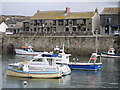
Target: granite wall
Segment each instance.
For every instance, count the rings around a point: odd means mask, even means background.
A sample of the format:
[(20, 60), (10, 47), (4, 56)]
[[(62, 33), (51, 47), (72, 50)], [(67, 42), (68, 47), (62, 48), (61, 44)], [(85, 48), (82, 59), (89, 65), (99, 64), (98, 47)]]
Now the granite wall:
[(15, 48), (21, 48), (21, 46), (25, 45), (27, 42), (27, 44), (32, 46), (34, 51), (52, 51), (55, 46), (60, 46), (58, 47), (62, 48), (63, 43), (65, 47), (65, 52), (68, 53), (70, 53), (74, 55), (87, 55), (91, 54), (91, 53), (96, 51), (96, 49), (98, 46), (98, 52), (107, 51), (109, 48), (114, 46), (114, 41), (115, 41), (117, 37), (113, 36), (98, 36), (97, 41), (97, 47), (96, 46), (96, 37), (94, 36), (33, 36), (35, 35), (31, 36), (25, 36), (21, 35), (23, 36), (4, 36), (2, 40), (3, 43), (2, 47), (3, 45), (3, 51), (4, 53), (9, 52), (13, 53)]

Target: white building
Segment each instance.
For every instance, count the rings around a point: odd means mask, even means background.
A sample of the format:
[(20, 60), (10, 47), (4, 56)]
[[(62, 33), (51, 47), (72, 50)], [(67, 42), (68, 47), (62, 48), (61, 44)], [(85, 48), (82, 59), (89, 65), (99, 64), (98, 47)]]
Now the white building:
[(1, 22), (0, 25), (0, 32), (5, 33), (7, 28), (9, 27), (3, 22)]

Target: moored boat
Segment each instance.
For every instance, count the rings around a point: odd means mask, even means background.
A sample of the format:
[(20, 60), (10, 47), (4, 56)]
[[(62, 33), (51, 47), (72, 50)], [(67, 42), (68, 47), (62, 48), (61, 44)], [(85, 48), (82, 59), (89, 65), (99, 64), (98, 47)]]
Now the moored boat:
[[(59, 49), (58, 46), (55, 50), (55, 53), (56, 51), (58, 55), (57, 56), (55, 59), (56, 63), (59, 64), (67, 64), (70, 68), (71, 69), (77, 69), (90, 70), (100, 70), (102, 68), (101, 57), (101, 56), (96, 53), (92, 53), (92, 54), (88, 62), (89, 63), (80, 63), (76, 62), (78, 63), (74, 62), (70, 62), (69, 56), (70, 58), (71, 54), (66, 54), (64, 51), (64, 46), (63, 44), (63, 49)], [(100, 61), (99, 59), (100, 62), (98, 64), (98, 57), (100, 57)], [(96, 60), (93, 60), (94, 59)]]
[(43, 52), (35, 52), (33, 51), (33, 47), (28, 45), (25, 45), (24, 47), (23, 45), (21, 49), (15, 49), (15, 53), (19, 55), (31, 55), (35, 56)]
[[(66, 54), (64, 51), (64, 46), (63, 44), (63, 49), (59, 49), (58, 46), (56, 50), (55, 48), (56, 52), (60, 51), (58, 52), (63, 51), (60, 53), (58, 53), (58, 57), (55, 58), (56, 63), (59, 64), (63, 63), (67, 64), (70, 68), (71, 69), (77, 69), (90, 70), (100, 70), (102, 67), (101, 56), (96, 53), (92, 53), (92, 54), (88, 62), (89, 63), (80, 63), (76, 62), (78, 63), (74, 62), (70, 62), (69, 56), (70, 58), (71, 54)], [(100, 61), (98, 64), (98, 57), (100, 57), (99, 61)], [(94, 59), (96, 60), (93, 60)]]
[(10, 64), (9, 65), (7, 68), (7, 75), (11, 76), (22, 77), (37, 78), (58, 78), (62, 77), (62, 73), (60, 69), (61, 68), (57, 66), (54, 60), (54, 58), (38, 57), (33, 57), (35, 58), (29, 61), (25, 61), (16, 63)]
[(97, 53), (92, 53), (92, 54), (88, 62), (89, 63), (85, 63), (71, 62), (69, 63), (69, 67), (72, 69), (76, 69), (89, 70), (100, 70), (102, 66), (101, 59), (100, 57), (100, 62), (98, 63), (99, 62), (95, 62), (97, 61), (97, 57), (98, 57)]
[(120, 57), (120, 55), (115, 54), (115, 49), (113, 48), (111, 48), (107, 51), (109, 52), (101, 52), (101, 56), (104, 57), (112, 57), (112, 58), (116, 57)]
[[(69, 60), (64, 57), (59, 56), (59, 54), (55, 54), (45, 53), (43, 54), (41, 54), (40, 57), (42, 56), (43, 57), (56, 57), (54, 59), (56, 63), (56, 64), (59, 68), (62, 73), (63, 76), (69, 75), (71, 73), (71, 69), (69, 67), (67, 63), (69, 62), (65, 62)], [(56, 62), (59, 61), (60, 61), (60, 63)], [(38, 54), (38, 56), (39, 56), (39, 55)], [(63, 61), (64, 61), (64, 62), (63, 63)], [(61, 62), (62, 62), (62, 63), (61, 64)]]

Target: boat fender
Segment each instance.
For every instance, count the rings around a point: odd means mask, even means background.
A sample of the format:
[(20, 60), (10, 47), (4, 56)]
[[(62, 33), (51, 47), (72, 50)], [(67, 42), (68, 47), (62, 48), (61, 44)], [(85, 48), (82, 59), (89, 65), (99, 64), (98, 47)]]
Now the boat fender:
[(91, 60), (97, 60), (97, 58), (91, 58)]
[(28, 84), (27, 81), (24, 81), (23, 84), (26, 85)]

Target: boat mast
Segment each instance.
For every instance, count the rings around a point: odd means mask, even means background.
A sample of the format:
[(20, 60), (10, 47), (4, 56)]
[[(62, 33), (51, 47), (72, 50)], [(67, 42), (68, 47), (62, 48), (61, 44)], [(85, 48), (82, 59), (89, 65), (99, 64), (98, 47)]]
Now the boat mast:
[(95, 42), (96, 44), (96, 54), (98, 51), (98, 46), (97, 42), (98, 44), (98, 39), (97, 34), (98, 32), (96, 28), (96, 36), (95, 34), (96, 38)]
[(63, 48), (62, 53), (64, 53), (64, 45), (63, 43)]
[[(98, 54), (98, 35), (97, 37), (98, 33), (98, 29), (96, 29), (96, 53), (98, 56), (97, 52)], [(101, 62), (101, 55), (100, 57), (100, 64)], [(96, 61), (95, 60), (95, 62), (96, 62)]]

